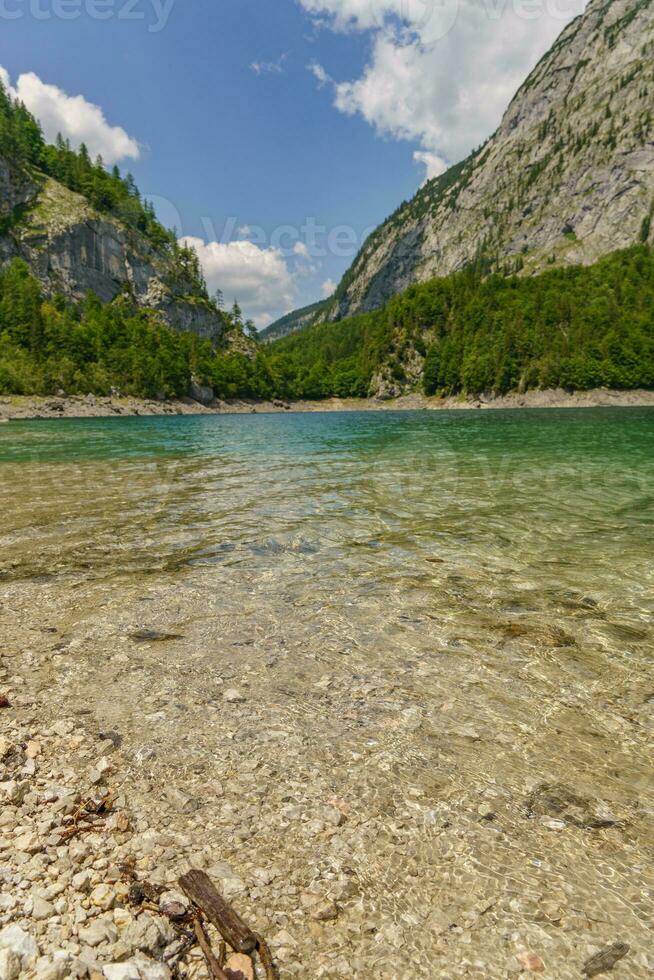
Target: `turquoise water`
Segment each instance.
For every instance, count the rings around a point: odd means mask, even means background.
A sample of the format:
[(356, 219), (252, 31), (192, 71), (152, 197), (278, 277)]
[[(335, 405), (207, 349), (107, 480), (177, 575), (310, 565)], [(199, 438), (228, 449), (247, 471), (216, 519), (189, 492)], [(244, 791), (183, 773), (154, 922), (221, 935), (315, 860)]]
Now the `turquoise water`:
[[(122, 547), (91, 561), (96, 573), (165, 562), (262, 562), (275, 553), (322, 555), (352, 565), (381, 562), (384, 575), (400, 575), (404, 564), (439, 557), (468, 565), (476, 561), (568, 564), (579, 570), (578, 588), (595, 588), (601, 567), (613, 582), (621, 573), (637, 587), (633, 574), (643, 575), (652, 546), (654, 511), (654, 409), (598, 409), (574, 411), (311, 414), (17, 422), (0, 428), (0, 501), (4, 515), (4, 560), (22, 545), (20, 531), (36, 514), (43, 521), (41, 546), (58, 550), (61, 564), (72, 571), (80, 551), (92, 557), (106, 537), (120, 530)], [(143, 534), (148, 533), (148, 557), (142, 556)]]
[(630, 466), (651, 463), (654, 446), (654, 408), (599, 408), (586, 409), (474, 412), (362, 412), (111, 418), (105, 419), (67, 419), (59, 421), (15, 422), (0, 430), (0, 463), (24, 460), (57, 461), (194, 455), (214, 458), (226, 453), (241, 456), (302, 457), (307, 461), (325, 454), (350, 453), (363, 460), (370, 454), (424, 451), (428, 453), (455, 452), (467, 457), (472, 453), (494, 456), (508, 452), (531, 462), (543, 452), (555, 456), (579, 454), (581, 462), (604, 456)]

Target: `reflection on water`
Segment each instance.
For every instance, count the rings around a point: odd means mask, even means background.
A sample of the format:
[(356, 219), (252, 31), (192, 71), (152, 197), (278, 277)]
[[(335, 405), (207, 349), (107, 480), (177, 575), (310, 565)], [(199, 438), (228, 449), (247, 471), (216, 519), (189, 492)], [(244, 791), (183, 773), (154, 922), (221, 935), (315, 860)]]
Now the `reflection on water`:
[[(36, 629), (28, 614), (37, 597), (41, 613), (70, 642), (82, 629), (85, 648), (103, 662), (135, 626), (165, 627), (183, 635), (174, 647), (174, 664), (193, 663), (183, 680), (167, 668), (163, 646), (149, 660), (187, 703), (185, 725), (205, 718), (212, 678), (249, 678), (261, 707), (247, 738), (264, 753), (266, 732), (279, 729), (303, 740), (303, 760), (337, 773), (341, 795), (351, 792), (370, 813), (385, 800), (411, 798), (429, 814), (436, 799), (472, 799), (473, 810), (489, 792), (497, 809), (506, 801), (509, 827), (528, 785), (555, 779), (640, 819), (653, 808), (647, 744), (652, 725), (651, 683), (654, 528), (654, 410), (598, 409), (580, 411), (307, 415), (95, 420), (13, 424), (0, 429), (0, 584), (23, 626)], [(502, 858), (471, 843), (460, 882), (514, 878), (529, 893), (528, 856), (511, 844)], [(415, 845), (428, 879), (402, 898), (402, 914), (414, 914), (441, 889), (434, 881), (450, 865), (433, 831)], [(574, 872), (588, 909), (614, 899), (634, 910), (616, 847), (610, 866), (616, 881), (595, 896), (599, 867), (587, 862)], [(382, 865), (368, 856), (358, 871), (372, 897), (380, 879), (401, 872), (405, 851), (389, 849)], [(136, 743), (143, 723), (126, 702), (102, 708), (120, 712)], [(174, 759), (177, 736), (167, 721), (156, 734)], [(130, 692), (148, 702), (148, 681), (132, 677)], [(92, 673), (80, 668), (68, 685), (92, 685)], [(211, 732), (197, 742), (199, 758), (212, 752)], [(582, 860), (581, 842), (569, 840), (569, 860)], [(630, 846), (637, 848), (645, 830), (635, 821)], [(375, 899), (391, 918), (398, 918), (387, 897)]]

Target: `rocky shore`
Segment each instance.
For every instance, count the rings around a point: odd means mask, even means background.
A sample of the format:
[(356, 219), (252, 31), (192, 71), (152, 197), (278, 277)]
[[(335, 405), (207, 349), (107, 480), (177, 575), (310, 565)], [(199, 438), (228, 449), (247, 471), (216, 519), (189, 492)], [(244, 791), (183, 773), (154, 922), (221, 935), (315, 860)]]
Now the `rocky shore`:
[(619, 407), (654, 406), (654, 390), (640, 390), (624, 391), (603, 389), (575, 392), (554, 389), (496, 396), (487, 395), (462, 397), (434, 398), (415, 393), (387, 400), (348, 398), (331, 398), (318, 401), (280, 401), (216, 400), (207, 404), (188, 398), (163, 401), (125, 397), (76, 396), (66, 397), (17, 396), (0, 396), (0, 423), (12, 420), (136, 416), (156, 416), (303, 412), (438, 410), (489, 410), (493, 409)]
[[(192, 833), (185, 837), (164, 834), (165, 808), (154, 804), (152, 810), (131, 807), (129, 769), (118, 748), (120, 738), (114, 733), (99, 734), (96, 740), (83, 733), (77, 720), (61, 719), (50, 725), (37, 724), (30, 710), (19, 712), (21, 720), (11, 719), (17, 710), (12, 703), (5, 710), (0, 741), (3, 866), (0, 881), (0, 976), (1, 980), (85, 978), (99, 980), (168, 980), (172, 977), (206, 977), (203, 952), (189, 938), (189, 924), (175, 926), (191, 904), (175, 885), (178, 874), (194, 864), (207, 864), (205, 856), (196, 854)], [(243, 882), (224, 865), (214, 870), (223, 877), (227, 892), (238, 895)], [(185, 802), (182, 794), (171, 788), (168, 793), (183, 810)], [(248, 979), (248, 973), (234, 973), (234, 980)]]

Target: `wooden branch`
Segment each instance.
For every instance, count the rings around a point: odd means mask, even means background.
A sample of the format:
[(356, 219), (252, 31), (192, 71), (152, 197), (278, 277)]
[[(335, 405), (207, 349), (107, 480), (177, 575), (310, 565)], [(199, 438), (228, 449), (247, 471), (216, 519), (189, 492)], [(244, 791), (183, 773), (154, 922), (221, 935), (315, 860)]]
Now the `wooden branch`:
[(257, 950), (266, 974), (266, 980), (277, 980), (278, 975), (275, 966), (270, 950), (266, 942), (260, 935), (256, 935), (257, 945)]
[(199, 870), (192, 870), (179, 878), (179, 885), (191, 901), (203, 912), (206, 917), (218, 930), (223, 938), (235, 951), (250, 954), (256, 950), (258, 943), (255, 935), (219, 893), (206, 873)]
[(204, 954), (210, 973), (214, 978), (214, 980), (229, 980), (228, 976), (223, 970), (219, 962), (214, 954), (209, 940), (199, 917), (194, 918), (194, 930), (199, 944)]

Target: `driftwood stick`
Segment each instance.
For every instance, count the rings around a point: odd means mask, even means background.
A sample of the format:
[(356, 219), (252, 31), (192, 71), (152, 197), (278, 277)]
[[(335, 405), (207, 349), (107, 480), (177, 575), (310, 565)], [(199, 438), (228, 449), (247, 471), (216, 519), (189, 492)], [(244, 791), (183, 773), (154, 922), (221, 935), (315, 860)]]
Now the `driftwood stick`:
[(218, 959), (221, 966), (224, 967), (227, 956), (227, 950), (226, 943), (222, 940), (219, 946), (219, 950)]
[(194, 928), (197, 939), (206, 959), (210, 974), (217, 980), (229, 980), (213, 952), (210, 942), (199, 917), (194, 918)]
[(277, 980), (278, 975), (276, 969), (270, 950), (266, 942), (260, 935), (256, 935), (257, 945), (257, 950), (266, 974), (266, 980)]
[(257, 947), (257, 939), (249, 928), (219, 893), (206, 873), (199, 870), (192, 870), (179, 878), (179, 885), (191, 901), (203, 912), (206, 917), (218, 930), (225, 941), (237, 952), (251, 954)]

